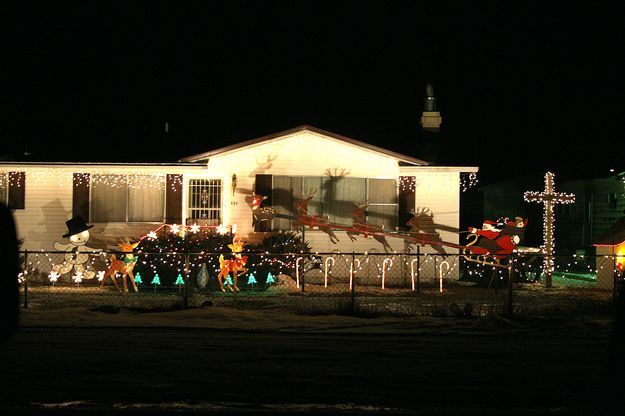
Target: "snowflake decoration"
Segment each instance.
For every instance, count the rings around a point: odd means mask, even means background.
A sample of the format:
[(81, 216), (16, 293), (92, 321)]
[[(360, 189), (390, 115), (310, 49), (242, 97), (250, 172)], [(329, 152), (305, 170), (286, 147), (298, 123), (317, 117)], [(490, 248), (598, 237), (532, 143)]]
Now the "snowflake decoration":
[(178, 224), (174, 224), (170, 226), (170, 232), (174, 234), (178, 234), (180, 231), (180, 226), (176, 225)]
[(237, 224), (232, 224), (231, 229), (232, 234), (236, 234), (237, 228)]
[(99, 282), (102, 282), (103, 278), (104, 280), (105, 271), (98, 271), (97, 276), (98, 276), (97, 278)]
[(58, 272), (52, 271), (48, 276), (49, 279), (51, 283), (53, 283), (57, 282), (57, 281), (60, 276)]
[(151, 240), (156, 240), (158, 237), (156, 233), (157, 232), (151, 231), (147, 234), (147, 238)]
[(82, 282), (83, 278), (83, 274), (81, 273), (77, 273), (76, 275), (72, 276), (72, 279), (75, 283), (80, 284)]
[(227, 233), (228, 232), (227, 228), (224, 224), (220, 224), (220, 225), (216, 227), (216, 232), (219, 234), (223, 235)]
[(25, 278), (25, 277), (27, 273), (25, 270), (24, 272), (20, 272), (18, 275), (18, 284), (22, 284), (24, 282)]
[(195, 234), (196, 232), (197, 234), (200, 230), (200, 226), (198, 224), (194, 224), (190, 226), (190, 231)]

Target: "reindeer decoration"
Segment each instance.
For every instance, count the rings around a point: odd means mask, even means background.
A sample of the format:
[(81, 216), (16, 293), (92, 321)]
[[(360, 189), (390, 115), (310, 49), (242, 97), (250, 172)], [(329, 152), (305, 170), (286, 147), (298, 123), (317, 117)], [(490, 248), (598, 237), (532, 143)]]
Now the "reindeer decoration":
[(351, 229), (346, 230), (346, 233), (352, 242), (356, 240), (356, 235), (363, 235), (366, 239), (370, 236), (383, 245), (385, 252), (393, 251), (392, 247), (389, 244), (384, 233), (384, 225), (373, 225), (366, 223), (365, 216), (367, 205), (363, 205), (358, 207), (352, 211), (352, 219), (353, 223)]
[(101, 287), (103, 287), (107, 277), (110, 277), (118, 291), (120, 290), (116, 280), (116, 276), (118, 273), (122, 275), (123, 283), (123, 291), (128, 293), (127, 282), (127, 277), (129, 277), (135, 291), (138, 292), (138, 288), (135, 282), (133, 271), (133, 269), (138, 259), (137, 255), (133, 254), (133, 250), (138, 246), (139, 242), (133, 244), (129, 243), (122, 243), (118, 244), (122, 253), (126, 253), (120, 261), (114, 253), (111, 257), (111, 262), (101, 281)]
[(241, 253), (245, 244), (245, 243), (235, 236), (232, 243), (228, 245), (232, 252), (227, 258), (223, 254), (219, 256), (220, 271), (217, 277), (222, 292), (226, 291), (223, 284), (223, 280), (227, 278), (230, 273), (232, 273), (232, 285), (227, 286), (234, 292), (240, 291), (237, 285), (238, 281), (238, 276), (246, 273), (247, 269), (244, 267), (247, 261), (247, 256), (242, 256)]
[(325, 233), (330, 237), (330, 241), (334, 244), (338, 243), (339, 239), (334, 232), (327, 216), (315, 215), (308, 214), (308, 205), (314, 196), (316, 191), (307, 192), (308, 196), (298, 201), (295, 205), (297, 216), (295, 223), (296, 226), (307, 226), (312, 228), (316, 227), (321, 231)]
[(261, 203), (269, 197), (254, 193), (252, 190), (252, 197), (251, 204), (253, 216), (252, 227), (257, 227), (255, 226), (265, 221), (271, 222), (275, 216), (276, 212), (274, 208), (268, 207), (261, 207)]
[(416, 242), (422, 245), (429, 245), (441, 254), (447, 254), (438, 230), (450, 231), (451, 232), (458, 233), (459, 229), (452, 227), (435, 223), (433, 219), (433, 214), (429, 208), (420, 208), (416, 211), (410, 209), (409, 213), (414, 216), (405, 224), (410, 225), (410, 235), (414, 238)]

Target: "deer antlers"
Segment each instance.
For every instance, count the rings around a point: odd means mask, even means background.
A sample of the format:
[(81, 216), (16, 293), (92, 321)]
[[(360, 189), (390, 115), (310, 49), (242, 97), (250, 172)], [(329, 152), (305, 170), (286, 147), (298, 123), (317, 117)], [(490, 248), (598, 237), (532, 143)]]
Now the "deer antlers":
[(256, 156), (256, 163), (258, 168), (261, 169), (268, 169), (272, 167), (273, 161), (277, 159), (277, 154), (271, 153), (265, 155), (265, 161), (259, 161), (258, 156)]
[(339, 173), (339, 168), (335, 168), (331, 169), (332, 168), (327, 168), (325, 171), (326, 176), (330, 177), (332, 179), (340, 179), (350, 174), (351, 172), (350, 170), (343, 168), (341, 168)]

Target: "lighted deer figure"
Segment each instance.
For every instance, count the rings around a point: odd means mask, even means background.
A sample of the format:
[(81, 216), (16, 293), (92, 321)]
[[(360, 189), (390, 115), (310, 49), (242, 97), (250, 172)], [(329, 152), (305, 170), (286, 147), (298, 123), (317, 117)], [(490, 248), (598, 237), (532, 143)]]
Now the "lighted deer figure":
[(276, 212), (274, 208), (268, 207), (261, 207), (261, 203), (269, 197), (254, 193), (252, 190), (252, 197), (251, 204), (253, 216), (253, 220), (252, 225), (254, 227), (259, 224), (265, 221), (271, 222), (275, 216)]
[(308, 192), (308, 196), (295, 203), (295, 207), (297, 212), (297, 218), (295, 224), (297, 226), (317, 227), (321, 231), (325, 233), (330, 237), (330, 241), (334, 244), (338, 243), (339, 239), (335, 234), (329, 222), (329, 218), (327, 216), (313, 215), (308, 214), (308, 205), (317, 191)]
[(363, 235), (366, 239), (370, 236), (383, 245), (385, 252), (393, 251), (384, 234), (383, 225), (373, 225), (366, 223), (365, 216), (367, 205), (363, 205), (358, 207), (352, 211), (352, 220), (353, 222), (351, 230), (345, 231), (351, 241), (355, 241), (357, 235)]
[(235, 236), (232, 243), (228, 245), (232, 252), (227, 259), (223, 254), (219, 256), (220, 271), (217, 277), (222, 292), (226, 291), (223, 284), (223, 280), (227, 278), (230, 273), (232, 273), (232, 285), (228, 287), (234, 292), (240, 291), (237, 285), (238, 281), (238, 276), (247, 272), (247, 269), (244, 267), (247, 261), (247, 256), (242, 256), (241, 253), (245, 244), (241, 239)]
[(138, 292), (138, 288), (135, 282), (133, 271), (135, 265), (138, 259), (137, 255), (133, 254), (133, 250), (138, 246), (139, 242), (133, 244), (129, 243), (122, 243), (118, 244), (122, 253), (126, 253), (120, 261), (114, 253), (111, 257), (111, 262), (101, 281), (101, 287), (103, 287), (106, 279), (108, 276), (112, 280), (118, 290), (120, 289), (116, 280), (116, 276), (118, 273), (122, 275), (123, 285), (123, 291), (128, 292), (127, 283), (127, 277), (129, 277), (135, 291)]

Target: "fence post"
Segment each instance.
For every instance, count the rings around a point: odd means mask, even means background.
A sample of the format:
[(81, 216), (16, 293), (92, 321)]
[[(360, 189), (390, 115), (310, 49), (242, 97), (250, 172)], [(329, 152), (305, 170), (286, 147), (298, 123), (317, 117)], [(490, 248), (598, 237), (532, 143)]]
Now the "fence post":
[(513, 252), (510, 256), (508, 271), (508, 288), (507, 311), (507, 317), (512, 319), (513, 311), (513, 307), (512, 302), (513, 298), (512, 290), (513, 286), (512, 283), (514, 271), (514, 264), (515, 258)]
[(189, 288), (188, 289), (189, 283), (189, 275), (190, 271), (189, 262), (189, 255), (187, 252), (185, 255), (185, 274), (184, 278), (185, 284), (184, 283), (185, 290), (184, 288), (183, 303), (183, 307), (184, 309), (188, 309)]
[(418, 294), (420, 290), (420, 276), (421, 262), (420, 247), (421, 246), (417, 245), (417, 270), (416, 289), (416, 293)]
[(352, 264), (351, 270), (352, 276), (350, 276), (351, 281), (352, 279), (351, 296), (351, 311), (355, 311), (355, 288), (356, 284), (355, 269), (354, 270), (355, 262), (355, 254), (356, 253), (352, 252), (352, 260), (351, 264)]
[(23, 266), (24, 274), (23, 273), (24, 281), (24, 303), (23, 308), (28, 308), (28, 276), (27, 271), (28, 257), (28, 250), (24, 251), (24, 262)]

